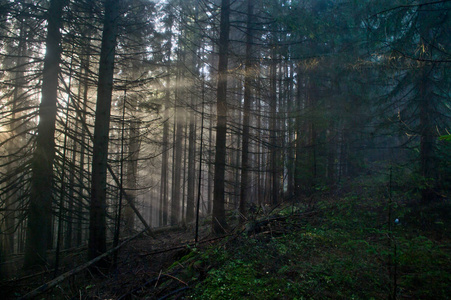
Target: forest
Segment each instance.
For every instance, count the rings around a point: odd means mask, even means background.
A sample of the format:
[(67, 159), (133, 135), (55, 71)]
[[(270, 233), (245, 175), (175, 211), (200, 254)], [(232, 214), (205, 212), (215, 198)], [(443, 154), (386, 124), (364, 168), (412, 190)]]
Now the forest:
[(446, 299), (451, 293), (451, 0), (0, 0), (0, 287), (8, 298), (92, 299)]

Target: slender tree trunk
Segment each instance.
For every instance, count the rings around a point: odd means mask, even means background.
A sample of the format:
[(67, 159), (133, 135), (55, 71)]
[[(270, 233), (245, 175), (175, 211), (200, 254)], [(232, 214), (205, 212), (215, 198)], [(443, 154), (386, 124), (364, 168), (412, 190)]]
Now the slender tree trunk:
[(187, 150), (188, 138), (186, 133), (188, 132), (188, 122), (185, 117), (184, 131), (183, 140), (183, 142), (184, 140), (182, 154), (183, 152), (183, 165), (180, 170), (183, 170), (181, 180), (182, 189), (181, 202), (181, 219), (182, 223), (186, 223), (186, 194), (187, 190), (186, 186), (187, 180), (187, 167), (188, 161), (187, 157), (188, 155)]
[(217, 96), (217, 123), (216, 146), (215, 163), (214, 186), (213, 211), (212, 230), (216, 233), (224, 233), (227, 226), (225, 215), (225, 190), (224, 186), (225, 176), (226, 154), (226, 142), (227, 120), (227, 79), (228, 57), (229, 34), (230, 26), (229, 20), (230, 12), (230, 0), (221, 0), (221, 7), (220, 28), (219, 49), (218, 77)]
[[(115, 56), (116, 42), (119, 14), (119, 0), (105, 0), (105, 14), (100, 59), (98, 87), (97, 95), (96, 114), (94, 133), (94, 146), (92, 166), (92, 177), (91, 194), (89, 232), (88, 256), (91, 260), (106, 251), (106, 199), (107, 177), (107, 166), (110, 116), (113, 82)], [(106, 262), (101, 262), (98, 266), (104, 266)]]
[(163, 128), (163, 140), (161, 176), (160, 190), (159, 213), (160, 217), (159, 218), (159, 223), (161, 227), (163, 224), (163, 216), (165, 203), (167, 206), (168, 200), (168, 170), (169, 148), (169, 115), (168, 108), (169, 110), (170, 91), (169, 87), (170, 79), (168, 75), (166, 82), (167, 87), (165, 99), (164, 121)]
[(270, 111), (270, 141), (271, 163), (271, 181), (272, 185), (271, 189), (272, 193), (271, 202), (274, 206), (278, 201), (278, 191), (279, 187), (278, 180), (278, 161), (277, 163), (278, 156), (277, 133), (277, 95), (276, 91), (277, 85), (277, 80), (276, 43), (276, 39), (274, 36), (272, 39), (272, 45), (271, 56), (272, 58), (270, 68)]
[[(172, 33), (170, 34), (167, 47), (168, 49), (166, 64), (167, 62), (167, 72), (165, 92), (164, 108), (163, 139), (162, 159), (161, 176), (160, 191), (159, 208), (159, 225), (162, 226), (163, 224), (163, 214), (165, 213), (164, 208), (167, 204), (169, 200), (168, 197), (168, 175), (169, 153), (169, 112), (171, 92), (171, 65), (172, 43), (171, 41), (172, 37)], [(172, 27), (172, 20), (168, 26)], [(173, 20), (172, 16), (170, 19)]]
[(135, 213), (131, 207), (131, 205), (135, 205), (136, 199), (137, 178), (138, 172), (139, 146), (140, 146), (139, 129), (140, 123), (138, 119), (132, 118), (129, 123), (130, 123), (129, 132), (129, 141), (128, 145), (129, 149), (129, 153), (127, 163), (127, 184), (129, 199), (132, 203), (127, 202), (124, 211), (124, 217), (125, 225), (124, 229), (127, 234), (132, 234), (134, 230), (134, 219)]
[[(159, 209), (159, 225), (162, 226), (163, 224), (163, 217), (165, 202), (167, 206), (168, 198), (168, 168), (169, 148), (168, 143), (169, 145), (169, 128), (168, 117), (169, 119), (168, 110), (168, 100), (165, 105), (164, 117), (163, 132), (163, 148), (161, 174), (160, 190)], [(167, 91), (167, 96), (165, 97), (169, 97), (169, 91)]]
[(30, 268), (35, 265), (44, 265), (47, 259), (46, 251), (49, 246), (52, 225), (51, 223), (53, 196), (53, 166), (55, 154), (55, 143), (54, 136), (56, 123), (57, 105), (57, 98), (58, 76), (60, 71), (61, 49), (60, 43), (61, 43), (62, 14), (66, 1), (52, 0), (49, 7), (46, 43), (46, 53), (44, 62), (41, 101), (39, 112), (40, 122), (39, 120), (36, 148), (33, 158), (32, 165), (32, 170), (31, 191), (28, 212), (28, 223), (24, 262), (24, 268)]
[(295, 125), (295, 158), (294, 181), (294, 194), (296, 198), (296, 202), (300, 200), (302, 195), (302, 141), (301, 137), (302, 133), (302, 121), (301, 117), (302, 113), (302, 93), (301, 68), (299, 67), (297, 71), (297, 86), (296, 101), (296, 105), (295, 112), (296, 110)]
[(252, 0), (247, 0), (247, 21), (246, 44), (245, 72), (244, 91), (243, 116), (243, 130), (242, 141), (241, 164), (242, 164), (241, 173), (240, 200), (239, 206), (240, 218), (240, 222), (243, 223), (246, 219), (246, 205), (248, 201), (249, 189), (249, 171), (250, 167), (249, 158), (250, 122), (250, 113), (252, 97), (252, 60), (252, 53), (253, 33), (252, 29), (253, 9), (254, 5)]
[[(72, 155), (71, 164), (69, 170), (70, 173), (69, 178), (69, 189), (70, 187), (68, 198), (68, 207), (67, 228), (66, 230), (64, 248), (68, 249), (68, 248), (72, 247), (73, 240), (74, 214), (74, 209), (75, 203), (74, 199), (75, 179), (75, 175), (76, 171), (75, 167), (77, 156), (78, 147), (77, 146), (77, 142), (73, 139), (72, 146)], [(74, 133), (78, 134), (79, 130), (78, 125), (78, 121), (75, 125)]]
[(294, 71), (294, 64), (289, 64), (290, 71), (288, 88), (287, 103), (286, 107), (289, 110), (287, 114), (289, 122), (288, 138), (287, 143), (288, 141), (287, 158), (288, 163), (287, 170), (288, 173), (287, 178), (287, 193), (290, 198), (294, 196), (294, 172), (295, 152), (294, 154), (295, 148), (294, 143), (295, 131), (293, 119), (296, 115), (292, 113), (295, 111), (295, 104), (293, 104), (296, 100), (293, 101)]
[[(188, 141), (189, 139), (188, 152), (188, 163), (187, 194), (186, 217), (186, 222), (190, 222), (194, 220), (194, 213), (195, 191), (195, 184), (196, 172), (195, 161), (196, 153), (195, 149), (196, 143), (195, 144), (196, 136), (196, 128), (194, 112), (191, 110), (189, 121), (189, 134)], [(191, 101), (191, 105), (194, 106), (194, 100), (192, 96)]]
[(76, 226), (76, 245), (79, 246), (82, 244), (83, 238), (83, 227), (82, 222), (84, 210), (83, 207), (84, 196), (83, 198), (84, 193), (87, 188), (84, 183), (85, 166), (89, 166), (89, 164), (85, 164), (85, 157), (86, 141), (85, 137), (86, 133), (85, 126), (82, 125), (86, 123), (86, 117), (88, 97), (89, 87), (89, 72), (90, 74), (89, 65), (90, 60), (89, 58), (90, 48), (89, 44), (84, 46), (84, 52), (81, 59), (81, 67), (83, 76), (80, 84), (83, 90), (82, 95), (83, 107), (80, 112), (79, 120), (76, 122), (81, 124), (80, 145), (79, 172), (78, 176), (78, 180), (79, 188), (78, 193), (80, 196), (76, 206), (77, 215), (78, 215)]
[(278, 196), (283, 196), (283, 190), (285, 182), (285, 178), (286, 152), (286, 145), (285, 143), (287, 134), (286, 125), (287, 118), (286, 117), (286, 107), (285, 102), (286, 96), (286, 92), (284, 92), (283, 74), (287, 74), (284, 69), (284, 64), (279, 62), (279, 71), (277, 75), (278, 93), (278, 103), (279, 111), (276, 126), (278, 134), (277, 145), (279, 149), (277, 158), (278, 162), (277, 172)]
[[(236, 134), (235, 137), (236, 148), (233, 151), (233, 156), (234, 160), (233, 165), (235, 169), (234, 172), (231, 172), (232, 180), (230, 181), (231, 185), (233, 183), (233, 210), (239, 209), (239, 208), (241, 181), (240, 167), (241, 163), (241, 153), (240, 149), (241, 149), (242, 136)], [(242, 117), (241, 99), (241, 94), (237, 92), (235, 102), (236, 104), (235, 115), (234, 119), (241, 121)], [(243, 88), (240, 85), (241, 82), (238, 80), (236, 80), (236, 86), (235, 90), (239, 91)]]
[(180, 50), (177, 68), (177, 88), (175, 108), (175, 122), (174, 126), (175, 128), (173, 156), (173, 173), (171, 205), (171, 217), (170, 221), (171, 225), (176, 225), (180, 219), (180, 215), (182, 188), (181, 182), (182, 174), (182, 166), (183, 138), (184, 116), (181, 107), (180, 102), (183, 98), (184, 93), (182, 90), (181, 83), (184, 73), (182, 69), (182, 66), (185, 60), (183, 50)]
[[(193, 91), (190, 98), (190, 104), (192, 109), (189, 112), (189, 126), (188, 165), (187, 192), (186, 215), (186, 222), (190, 222), (194, 220), (196, 179), (196, 132), (197, 130), (195, 112), (195, 108), (197, 104), (196, 97), (194, 90), (196, 87), (196, 82), (199, 77), (198, 61), (199, 61), (197, 50), (201, 47), (201, 39), (198, 30), (194, 29), (193, 30), (190, 35), (190, 41), (191, 55), (189, 59), (188, 66), (190, 70), (192, 81), (192, 87)], [(199, 9), (197, 1), (194, 3), (195, 7), (193, 19), (195, 21), (199, 20), (198, 13)]]
[(209, 215), (212, 213), (212, 193), (213, 187), (212, 183), (213, 173), (213, 147), (212, 143), (213, 139), (212, 135), (213, 133), (213, 125), (212, 127), (213, 119), (213, 110), (211, 105), (210, 107), (209, 132), (208, 159), (208, 179), (207, 181), (208, 187), (207, 206), (207, 211)]
[[(263, 155), (264, 157), (263, 150), (262, 142), (263, 137), (260, 129), (257, 132), (257, 138), (258, 142), (256, 146), (257, 150), (257, 158), (256, 165), (258, 166), (258, 170), (264, 170), (266, 166), (263, 166), (263, 160), (264, 162)], [(264, 183), (263, 176), (262, 172), (257, 172), (257, 182), (256, 187), (257, 203), (259, 207), (264, 201)], [(262, 111), (261, 98), (261, 91), (260, 80), (261, 79), (257, 78), (256, 98), (256, 102), (257, 111)], [(262, 128), (262, 124), (261, 115), (257, 113), (256, 128)]]
[(307, 188), (309, 193), (313, 193), (314, 187), (317, 183), (317, 154), (318, 150), (317, 135), (317, 127), (315, 123), (313, 116), (317, 110), (318, 94), (318, 88), (314, 77), (310, 76), (308, 84), (307, 99), (307, 108), (310, 113), (307, 130), (308, 130), (308, 141), (307, 143), (309, 151), (309, 177), (309, 185)]
[[(234, 180), (229, 183), (233, 183), (233, 209), (238, 209), (240, 205), (241, 176), (240, 168), (241, 164), (241, 150), (240, 152), (241, 146), (242, 136), (236, 134), (236, 149), (234, 152), (234, 159), (233, 166), (236, 168), (232, 174)], [(235, 119), (237, 120), (241, 120), (241, 97), (236, 99), (237, 107), (235, 111), (236, 114)], [(240, 86), (237, 90), (242, 88)], [(240, 94), (236, 95), (240, 97)]]
[[(182, 186), (181, 182), (182, 176), (182, 158), (183, 148), (182, 144), (183, 140), (183, 115), (179, 112), (176, 121), (176, 130), (174, 146), (173, 172), (172, 192), (171, 203), (171, 215), (170, 221), (171, 225), (176, 225), (180, 220), (180, 214), (182, 195)], [(177, 110), (180, 111), (180, 108)]]

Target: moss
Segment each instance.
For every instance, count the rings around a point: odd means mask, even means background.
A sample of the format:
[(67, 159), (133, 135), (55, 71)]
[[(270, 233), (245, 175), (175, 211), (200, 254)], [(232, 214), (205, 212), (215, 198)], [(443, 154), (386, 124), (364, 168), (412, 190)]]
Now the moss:
[[(322, 203), (322, 212), (307, 222), (300, 218), (290, 218), (283, 224), (299, 230), (283, 230), (285, 234), (273, 236), (270, 232), (258, 234), (253, 237), (244, 235), (228, 242), (225, 247), (212, 247), (191, 262), (191, 268), (205, 272), (204, 278), (196, 277), (196, 282), (189, 297), (196, 299), (384, 299), (391, 293), (390, 287), (393, 280), (393, 266), (397, 265), (398, 292), (413, 298), (444, 299), (451, 293), (451, 277), (448, 266), (451, 265), (451, 255), (443, 249), (450, 249), (450, 240), (439, 242), (428, 236), (411, 237), (411, 230), (404, 226), (397, 226), (395, 232), (389, 232), (386, 225), (380, 222), (386, 212), (383, 204), (373, 200), (366, 202), (351, 196), (334, 202)], [(393, 241), (388, 240), (388, 236), (393, 236)], [(287, 215), (282, 208), (281, 213)]]

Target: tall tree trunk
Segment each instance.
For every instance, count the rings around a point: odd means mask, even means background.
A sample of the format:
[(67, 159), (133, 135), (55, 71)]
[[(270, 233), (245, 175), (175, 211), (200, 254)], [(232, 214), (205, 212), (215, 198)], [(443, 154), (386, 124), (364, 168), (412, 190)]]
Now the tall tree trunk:
[(272, 182), (271, 190), (272, 192), (271, 203), (275, 205), (278, 201), (278, 191), (279, 187), (278, 180), (278, 156), (277, 133), (277, 90), (277, 77), (276, 42), (275, 33), (272, 33), (272, 43), (270, 71), (270, 135), (270, 141), (271, 165), (270, 169), (271, 173), (271, 184)]
[(81, 67), (83, 75), (80, 84), (82, 87), (82, 100), (83, 106), (80, 112), (79, 119), (76, 121), (81, 125), (80, 144), (80, 151), (79, 166), (78, 183), (79, 187), (78, 192), (80, 198), (79, 199), (76, 206), (77, 215), (78, 215), (76, 226), (76, 245), (79, 246), (82, 244), (83, 238), (83, 224), (82, 220), (84, 211), (83, 206), (84, 197), (83, 199), (84, 192), (87, 190), (87, 186), (84, 183), (85, 166), (89, 166), (89, 164), (85, 164), (85, 156), (86, 144), (85, 146), (86, 138), (85, 140), (86, 130), (84, 124), (86, 124), (87, 104), (88, 100), (89, 84), (89, 77), (90, 71), (89, 67), (90, 59), (90, 47), (89, 43), (84, 46), (84, 52), (81, 59)]
[(250, 113), (252, 97), (251, 91), (252, 87), (252, 53), (253, 33), (252, 29), (253, 7), (254, 7), (253, 0), (247, 0), (247, 21), (246, 44), (245, 72), (244, 89), (243, 118), (242, 152), (241, 153), (241, 175), (240, 198), (239, 206), (240, 218), (240, 222), (243, 223), (246, 219), (246, 203), (248, 202), (249, 188), (248, 186), (249, 182), (249, 170), (250, 166), (249, 159), (250, 119)]
[[(199, 77), (198, 61), (199, 61), (197, 50), (202, 47), (201, 42), (200, 35), (196, 27), (194, 27), (189, 36), (191, 52), (191, 56), (189, 60), (188, 67), (190, 70), (192, 82), (192, 89), (190, 103), (192, 109), (189, 112), (189, 134), (188, 141), (189, 139), (188, 152), (188, 165), (187, 192), (186, 215), (186, 222), (190, 222), (194, 220), (195, 200), (196, 167), (196, 132), (197, 130), (195, 114), (195, 108), (197, 104), (196, 97), (194, 91), (196, 88), (196, 82)], [(198, 14), (199, 10), (198, 3), (196, 1), (195, 3), (193, 19), (196, 23), (199, 18)]]
[(286, 152), (286, 138), (288, 135), (288, 131), (286, 127), (287, 118), (286, 113), (286, 104), (285, 102), (287, 93), (284, 90), (283, 76), (286, 76), (287, 72), (284, 68), (287, 64), (279, 63), (279, 71), (277, 75), (278, 91), (278, 101), (279, 111), (276, 126), (279, 133), (278, 142), (277, 141), (279, 150), (278, 157), (278, 166), (277, 170), (278, 186), (278, 195), (283, 197), (283, 193), (285, 184), (285, 178)]
[(54, 137), (56, 122), (58, 77), (60, 69), (61, 51), (61, 42), (62, 14), (66, 1), (52, 0), (49, 7), (46, 43), (46, 54), (44, 60), (41, 102), (39, 109), (39, 121), (36, 147), (32, 162), (32, 168), (31, 191), (28, 212), (28, 223), (24, 262), (24, 268), (30, 268), (35, 265), (44, 265), (47, 259), (46, 252), (49, 246), (51, 231), (51, 224), (53, 193), (53, 166), (55, 154), (55, 142)]
[[(64, 248), (68, 249), (68, 248), (72, 247), (73, 238), (74, 216), (74, 207), (75, 203), (74, 199), (75, 185), (75, 173), (76, 169), (75, 167), (78, 149), (77, 145), (77, 141), (73, 140), (72, 145), (72, 158), (70, 167), (69, 172), (70, 172), (69, 183), (69, 187), (70, 189), (68, 197), (68, 202), (69, 200), (68, 207), (67, 228), (65, 236), (65, 241)], [(79, 130), (78, 127), (78, 121), (75, 126), (75, 132), (77, 135)]]
[(188, 158), (187, 160), (188, 154), (187, 152), (188, 146), (187, 147), (188, 142), (188, 138), (186, 133), (188, 133), (188, 122), (185, 117), (184, 133), (183, 138), (183, 149), (185, 150), (182, 150), (183, 156), (183, 166), (178, 170), (183, 170), (181, 180), (182, 184), (181, 191), (182, 189), (181, 202), (181, 219), (182, 223), (185, 223), (186, 219), (186, 214), (185, 216), (186, 208), (186, 197), (187, 187), (186, 189), (187, 181), (187, 170)]
[[(256, 143), (257, 153), (257, 157), (256, 164), (259, 170), (263, 170), (265, 168), (263, 165), (264, 157), (262, 142), (263, 138), (261, 130), (257, 130), (257, 138), (258, 142)], [(261, 172), (257, 172), (257, 182), (256, 187), (257, 203), (259, 207), (264, 201), (264, 181), (263, 177), (265, 173)], [(256, 107), (257, 111), (262, 111), (261, 98), (261, 83), (259, 78), (257, 78), (256, 97)], [(256, 128), (262, 128), (262, 121), (261, 114), (257, 114), (256, 121)]]
[(212, 229), (214, 233), (224, 233), (227, 226), (225, 215), (225, 190), (224, 186), (225, 176), (226, 154), (226, 142), (227, 120), (227, 78), (229, 37), (230, 25), (229, 19), (230, 13), (230, 0), (222, 0), (221, 3), (220, 29), (219, 48), (218, 78), (217, 93), (217, 123), (216, 146), (215, 163), (214, 186)]
[(315, 122), (314, 116), (317, 110), (318, 96), (318, 88), (316, 82), (315, 83), (316, 78), (315, 74), (308, 79), (307, 102), (307, 108), (310, 114), (307, 126), (308, 137), (307, 146), (309, 150), (309, 154), (308, 158), (309, 162), (309, 182), (307, 188), (310, 194), (314, 192), (314, 187), (317, 183), (317, 154), (318, 150), (317, 135), (317, 130)]
[(207, 212), (209, 216), (212, 212), (212, 189), (213, 191), (212, 178), (214, 177), (213, 172), (213, 144), (212, 146), (213, 139), (212, 134), (213, 136), (213, 125), (212, 127), (213, 119), (213, 112), (212, 105), (210, 105), (209, 131), (208, 146), (208, 178), (207, 182), (208, 186), (207, 193)]
[[(196, 147), (195, 149), (196, 143), (195, 144), (196, 134), (196, 128), (194, 112), (191, 110), (189, 121), (189, 134), (188, 141), (189, 139), (188, 152), (188, 168), (187, 189), (186, 222), (188, 223), (194, 220), (194, 211), (195, 193), (196, 165), (195, 167)], [(192, 95), (191, 101), (191, 105), (194, 106), (194, 98)]]
[(138, 168), (139, 148), (140, 144), (139, 129), (140, 123), (138, 119), (133, 118), (130, 120), (129, 135), (129, 141), (128, 145), (129, 149), (129, 153), (127, 163), (127, 184), (129, 199), (124, 209), (124, 217), (125, 225), (124, 229), (127, 234), (132, 234), (134, 229), (134, 219), (135, 213), (131, 207), (131, 205), (135, 205), (136, 198), (137, 178)]
[[(293, 106), (293, 102), (294, 72), (294, 65), (290, 63), (289, 68), (289, 81), (287, 89), (288, 90), (287, 97), (287, 103), (286, 107), (289, 111), (287, 112), (288, 120), (288, 136), (287, 143), (288, 141), (287, 158), (287, 163), (288, 161), (287, 170), (288, 173), (287, 178), (287, 189), (288, 197), (292, 198), (294, 195), (294, 174), (295, 148), (294, 143), (295, 131), (293, 119), (296, 115), (292, 113), (295, 111), (295, 103)], [(296, 101), (294, 98), (294, 102)]]
[(159, 211), (159, 225), (162, 226), (163, 224), (163, 214), (165, 213), (164, 208), (166, 204), (167, 207), (168, 199), (168, 170), (169, 148), (169, 115), (170, 91), (170, 77), (168, 74), (166, 81), (165, 104), (164, 113), (163, 136), (162, 158), (161, 177), (160, 188)]
[(296, 114), (295, 121), (295, 156), (294, 179), (294, 194), (296, 198), (296, 202), (300, 200), (302, 195), (302, 142), (301, 138), (302, 132), (302, 121), (301, 117), (302, 113), (302, 88), (301, 73), (302, 69), (298, 66), (297, 73), (297, 84), (296, 103), (295, 110)]
[(182, 173), (182, 165), (183, 139), (184, 115), (180, 103), (183, 98), (184, 93), (182, 90), (181, 83), (184, 73), (182, 69), (182, 66), (185, 60), (185, 56), (182, 49), (180, 51), (178, 59), (177, 70), (177, 77), (176, 81), (177, 85), (176, 94), (175, 113), (174, 114), (175, 118), (174, 123), (175, 130), (174, 137), (173, 162), (173, 172), (171, 206), (171, 217), (170, 221), (171, 225), (176, 225), (180, 219), (181, 194), (182, 187), (181, 183)]
[[(240, 150), (241, 148), (242, 136), (236, 133), (235, 137), (235, 145), (236, 143), (235, 149), (232, 150), (233, 156), (233, 161), (231, 164), (234, 168), (233, 172), (230, 172), (231, 176), (230, 184), (233, 184), (233, 210), (239, 209), (239, 208), (241, 181), (240, 167), (241, 163), (241, 154)], [(236, 93), (234, 101), (236, 106), (234, 110), (235, 115), (233, 119), (238, 120), (238, 125), (240, 122), (242, 117), (241, 98), (241, 93)], [(238, 91), (242, 90), (241, 82), (239, 80), (235, 80), (236, 87), (233, 89)]]
[[(105, 8), (104, 25), (102, 39), (100, 59), (96, 111), (94, 134), (94, 146), (92, 166), (92, 176), (89, 231), (88, 254), (89, 259), (93, 259), (106, 251), (106, 199), (107, 177), (107, 165), (110, 115), (113, 85), (114, 66), (119, 14), (119, 0), (105, 0)], [(105, 262), (101, 262), (98, 266), (104, 266)]]
[[(168, 25), (170, 32), (167, 45), (167, 57), (166, 61), (167, 65), (167, 71), (164, 102), (163, 127), (162, 155), (161, 177), (160, 188), (159, 211), (159, 216), (158, 221), (160, 226), (164, 225), (163, 224), (163, 219), (167, 219), (167, 209), (165, 212), (164, 208), (167, 207), (169, 199), (168, 175), (169, 155), (169, 113), (171, 93), (171, 66), (172, 44), (172, 32), (173, 18), (171, 14), (170, 21)], [(166, 217), (162, 216), (166, 213)]]

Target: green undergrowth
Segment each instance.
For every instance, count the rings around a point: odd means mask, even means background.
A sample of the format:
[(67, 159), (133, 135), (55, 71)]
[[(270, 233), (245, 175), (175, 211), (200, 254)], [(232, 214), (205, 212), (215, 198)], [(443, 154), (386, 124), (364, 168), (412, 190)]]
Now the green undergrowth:
[[(447, 299), (451, 293), (450, 256), (451, 242), (446, 237), (438, 240), (429, 232), (421, 232), (421, 228), (415, 228), (401, 222), (389, 231), (387, 219), (387, 206), (372, 199), (363, 200), (356, 197), (348, 197), (338, 200), (325, 200), (318, 202), (314, 211), (303, 213), (304, 207), (286, 207), (273, 212), (277, 219), (258, 233), (242, 233), (222, 241), (207, 249), (190, 249), (189, 253), (173, 264), (170, 271), (177, 271), (178, 279), (191, 287), (185, 297), (195, 299), (386, 299), (393, 295), (395, 289), (398, 298), (422, 299)], [(392, 213), (403, 214), (399, 208)]]

